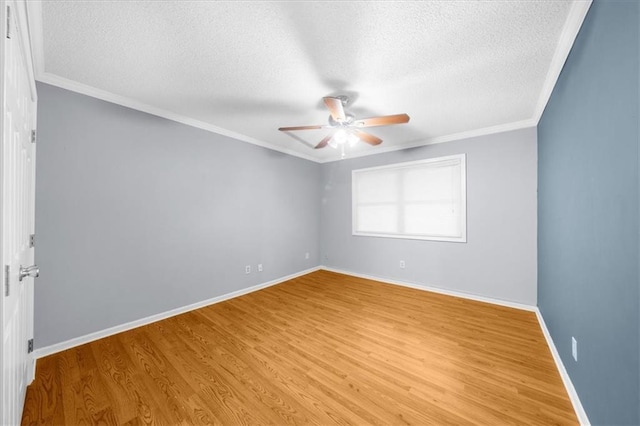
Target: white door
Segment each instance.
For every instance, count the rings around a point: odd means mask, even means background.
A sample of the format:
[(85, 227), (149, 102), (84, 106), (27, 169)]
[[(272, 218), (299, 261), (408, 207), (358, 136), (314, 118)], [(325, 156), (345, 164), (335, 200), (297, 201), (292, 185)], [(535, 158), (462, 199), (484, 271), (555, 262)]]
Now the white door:
[(34, 232), (35, 182), (35, 145), (31, 138), (35, 133), (36, 99), (30, 50), (26, 28), (26, 13), (24, 1), (1, 0), (2, 50), (0, 54), (0, 62), (2, 70), (2, 140), (0, 170), (1, 195), (0, 199), (2, 278), (1, 328), (2, 332), (0, 356), (2, 386), (0, 392), (0, 423), (4, 425), (20, 424), (27, 384), (33, 379), (34, 361), (28, 350), (28, 342), (33, 336), (33, 276), (37, 276), (37, 267), (33, 266), (34, 252), (30, 237)]

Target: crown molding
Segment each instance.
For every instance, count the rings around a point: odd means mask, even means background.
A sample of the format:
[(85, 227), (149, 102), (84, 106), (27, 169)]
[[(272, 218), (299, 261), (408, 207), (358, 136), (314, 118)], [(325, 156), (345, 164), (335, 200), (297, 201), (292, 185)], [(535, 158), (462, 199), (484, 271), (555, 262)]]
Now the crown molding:
[(538, 124), (541, 118), (559, 77), (572, 48), (589, 9), (593, 0), (575, 0), (572, 5), (566, 20), (557, 46), (544, 82), (536, 108), (532, 119)]
[[(488, 135), (501, 133), (516, 130), (534, 127), (538, 124), (534, 119), (528, 119), (520, 121), (508, 123), (467, 131), (427, 139), (408, 144), (404, 144), (400, 146), (389, 146), (378, 148), (373, 151), (358, 152), (348, 155), (344, 159), (349, 159), (397, 151), (425, 146), (440, 143), (450, 142)], [(343, 160), (341, 157), (319, 160), (318, 162), (325, 163)]]
[[(137, 101), (133, 99), (106, 91), (49, 73), (43, 73), (36, 77), (37, 81), (112, 103), (140, 111), (235, 139), (317, 163), (325, 163), (342, 160), (337, 150), (336, 155), (325, 159), (319, 158), (292, 150), (279, 147), (269, 143), (195, 119)], [(390, 146), (379, 148), (373, 151), (358, 152), (347, 156), (347, 159), (398, 151), (432, 144), (448, 142), (526, 128), (535, 127), (536, 123), (532, 119), (509, 123), (427, 139), (413, 143), (399, 146)]]

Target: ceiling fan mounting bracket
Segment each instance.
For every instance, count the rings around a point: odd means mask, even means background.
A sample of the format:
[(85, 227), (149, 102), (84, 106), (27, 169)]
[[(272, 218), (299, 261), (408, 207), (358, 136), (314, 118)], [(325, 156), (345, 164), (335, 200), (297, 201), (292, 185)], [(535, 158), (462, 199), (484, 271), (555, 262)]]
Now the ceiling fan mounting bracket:
[(335, 98), (339, 99), (342, 103), (343, 106), (346, 106), (349, 102), (349, 97), (345, 95), (338, 95), (340, 96), (335, 96)]

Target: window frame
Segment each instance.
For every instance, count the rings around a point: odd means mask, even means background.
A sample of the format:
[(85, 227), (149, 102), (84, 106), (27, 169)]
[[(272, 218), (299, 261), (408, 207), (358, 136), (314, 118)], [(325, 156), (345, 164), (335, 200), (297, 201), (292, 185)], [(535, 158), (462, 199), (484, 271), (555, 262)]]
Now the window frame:
[[(431, 158), (420, 160), (352, 170), (351, 200), (352, 202), (352, 236), (376, 237), (406, 239), (433, 241), (458, 242), (467, 243), (467, 213), (466, 174), (466, 153)], [(449, 161), (460, 160), (460, 190), (461, 198), (460, 203), (461, 221), (460, 225), (461, 233), (460, 237), (398, 233), (386, 233), (364, 232), (356, 230), (357, 220), (357, 202), (356, 198), (357, 190), (356, 186), (357, 182), (356, 177), (358, 173), (389, 169), (399, 169), (424, 164), (430, 164)], [(406, 201), (402, 200), (402, 209), (406, 205)]]

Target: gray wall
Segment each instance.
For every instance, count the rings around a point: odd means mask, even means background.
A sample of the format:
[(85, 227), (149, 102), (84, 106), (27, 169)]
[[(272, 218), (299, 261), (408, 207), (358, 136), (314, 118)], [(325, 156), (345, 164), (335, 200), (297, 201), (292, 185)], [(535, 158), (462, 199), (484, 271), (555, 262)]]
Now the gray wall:
[[(320, 165), (106, 102), (43, 84), (38, 84), (39, 109), (36, 211), (37, 240), (36, 259), (42, 271), (35, 292), (35, 347), (43, 347), (288, 275), (319, 264), (319, 194)], [(243, 267), (252, 264), (253, 272), (246, 276)], [(255, 272), (257, 263), (264, 263), (264, 272)]]
[[(353, 272), (437, 287), (536, 306), (536, 169), (537, 165), (536, 130), (532, 128), (469, 139), (323, 164), (322, 173), (324, 186), (322, 204), (321, 260), (324, 265)], [(466, 153), (467, 175), (467, 243), (461, 243), (353, 236), (351, 225), (351, 170), (356, 169), (454, 154)], [(406, 260), (406, 269), (399, 269), (399, 260)]]
[[(640, 74), (639, 65), (640, 36), (639, 32), (640, 10), (638, 2), (594, 1), (538, 127), (539, 159), (539, 246), (538, 293), (539, 307), (586, 412), (593, 425), (640, 425), (639, 307), (640, 285), (638, 269), (639, 251), (638, 171)], [(578, 362), (571, 357), (571, 335), (578, 340)]]

